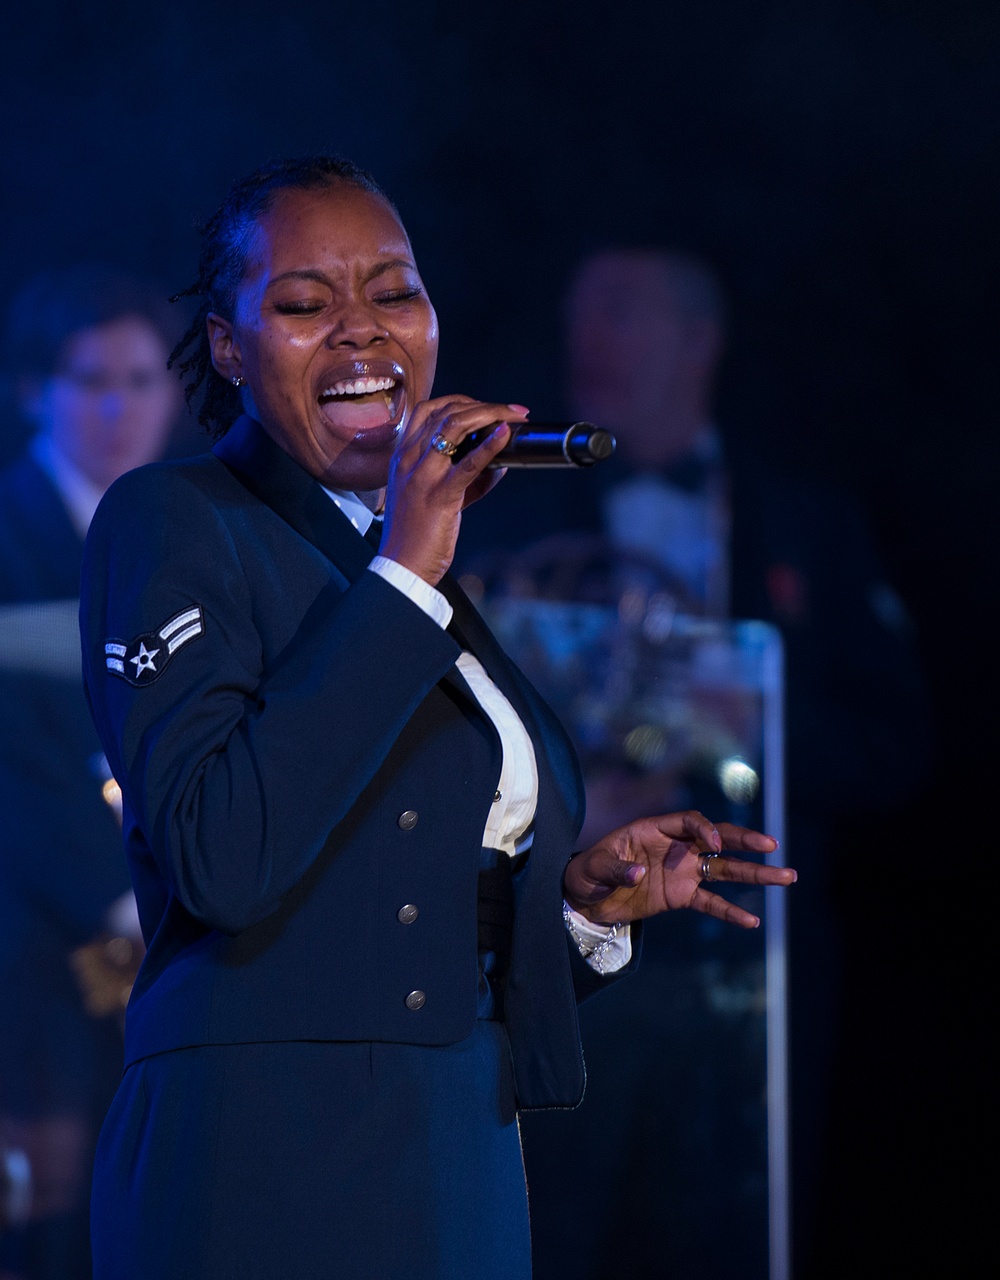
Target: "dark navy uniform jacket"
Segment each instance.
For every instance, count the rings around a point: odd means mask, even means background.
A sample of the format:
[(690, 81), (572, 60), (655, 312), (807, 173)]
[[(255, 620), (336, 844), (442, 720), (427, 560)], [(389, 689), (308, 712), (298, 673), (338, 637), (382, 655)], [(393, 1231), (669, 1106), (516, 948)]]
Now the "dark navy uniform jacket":
[(70, 968), (69, 953), (101, 931), (108, 907), (130, 888), (117, 821), (104, 799), (101, 749), (84, 697), (77, 656), (76, 616), (83, 545), (53, 484), (29, 454), (0, 472), (0, 1028), (0, 1105), (26, 1116), (65, 1111), (103, 1111), (120, 1073), (120, 1036), (113, 1020), (97, 1021), (87, 1014)]
[[(127, 1012), (126, 1061), (185, 1046), (292, 1040), (373, 1040), (431, 1045), (455, 1042), (470, 1034), (476, 1016), (478, 852), (501, 766), (500, 740), (453, 664), (463, 647), (475, 653), (532, 734), (538, 763), (539, 797), (532, 851), (515, 884), (515, 921), (504, 1007), (519, 1100), (524, 1107), (576, 1104), (584, 1079), (575, 1000), (604, 984), (571, 947), (561, 917), (562, 874), (582, 822), (583, 794), (576, 756), (558, 721), (502, 651), (457, 584), (446, 575), (440, 587), (455, 609), (453, 624), (445, 632), (391, 584), (365, 569), (374, 551), (312, 478), (246, 417), (209, 454), (189, 461), (148, 466), (121, 478), (106, 495), (91, 527), (85, 559), (81, 613), (86, 684), (101, 739), (125, 798), (125, 842), (148, 948)], [(404, 925), (396, 915), (405, 903), (418, 907), (418, 919)]]

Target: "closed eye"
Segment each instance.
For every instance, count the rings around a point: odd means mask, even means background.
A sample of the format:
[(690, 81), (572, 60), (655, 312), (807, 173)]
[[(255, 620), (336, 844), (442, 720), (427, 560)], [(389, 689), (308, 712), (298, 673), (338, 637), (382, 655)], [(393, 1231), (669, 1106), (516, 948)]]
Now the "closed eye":
[(382, 305), (408, 301), (421, 296), (423, 292), (421, 288), (411, 287), (386, 292), (382, 292), (375, 296), (375, 301)]
[(326, 303), (309, 301), (307, 302), (286, 302), (273, 304), (275, 311), (283, 315), (311, 315), (316, 314), (323, 310)]

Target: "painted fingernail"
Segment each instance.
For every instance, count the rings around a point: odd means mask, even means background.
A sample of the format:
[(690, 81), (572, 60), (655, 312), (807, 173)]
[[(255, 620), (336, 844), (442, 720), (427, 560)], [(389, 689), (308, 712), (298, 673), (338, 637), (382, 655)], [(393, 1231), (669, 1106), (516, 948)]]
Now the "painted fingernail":
[(635, 885), (642, 879), (645, 873), (645, 868), (640, 865), (635, 865), (630, 868), (627, 873), (627, 880), (630, 885)]
[(530, 411), (527, 406), (511, 403), (507, 407), (514, 411), (519, 413), (528, 414)]

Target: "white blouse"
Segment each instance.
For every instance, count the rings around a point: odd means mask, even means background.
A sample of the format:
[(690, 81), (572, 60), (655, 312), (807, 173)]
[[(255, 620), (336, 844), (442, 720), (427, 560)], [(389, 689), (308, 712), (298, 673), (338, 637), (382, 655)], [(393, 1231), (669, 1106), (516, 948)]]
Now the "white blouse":
[[(483, 836), (483, 847), (500, 849), (512, 856), (529, 848), (538, 794), (538, 773), (532, 741), (516, 711), (474, 655), (464, 650), (455, 663), (482, 709), (495, 726), (502, 746), (501, 774)], [(368, 567), (406, 595), (442, 628), (448, 627), (454, 610), (442, 593), (396, 561), (376, 555)], [(608, 938), (608, 928), (594, 924), (569, 907), (567, 925), (582, 954), (590, 961), (590, 953)], [(325, 490), (361, 534), (366, 533), (375, 516), (353, 492)], [(631, 942), (627, 925), (600, 954), (599, 971), (609, 974), (627, 965), (631, 957)]]

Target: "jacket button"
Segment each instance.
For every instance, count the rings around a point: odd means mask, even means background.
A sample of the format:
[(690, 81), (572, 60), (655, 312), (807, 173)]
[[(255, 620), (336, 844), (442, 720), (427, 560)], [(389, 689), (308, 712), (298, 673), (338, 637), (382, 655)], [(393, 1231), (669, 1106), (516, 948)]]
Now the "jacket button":
[(406, 904), (397, 911), (397, 918), (401, 924), (408, 925), (413, 923), (417, 918), (419, 914), (418, 908), (412, 904)]
[(502, 798), (502, 793), (500, 790), (496, 790), (494, 794), (493, 801), (498, 803)]
[(405, 1000), (405, 1004), (408, 1009), (412, 1011), (417, 1011), (423, 1007), (426, 1001), (426, 993), (420, 990), (415, 990), (408, 994)]
[(410, 831), (417, 825), (419, 814), (415, 811), (411, 810), (407, 810), (400, 814), (397, 820), (398, 826), (405, 831)]

